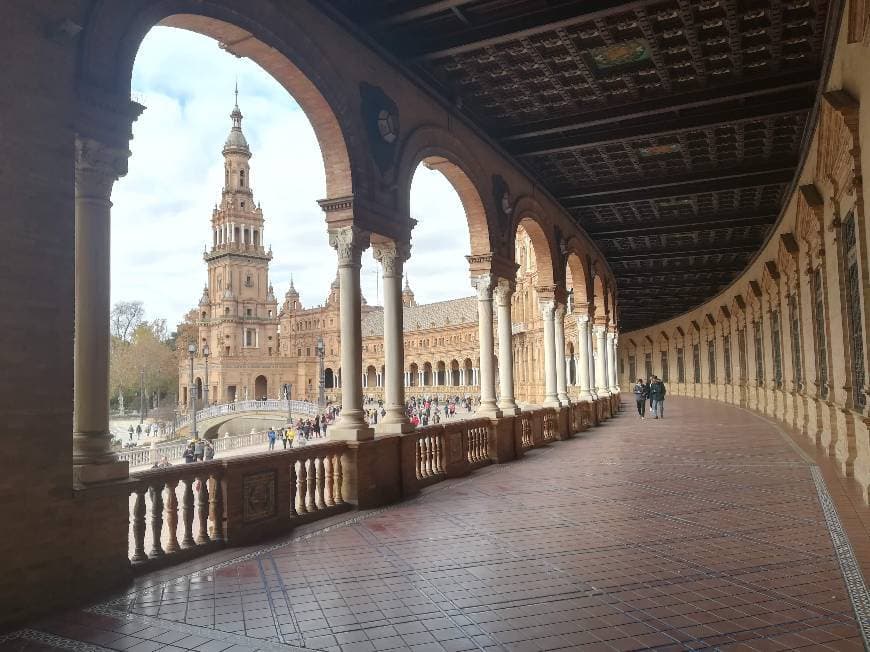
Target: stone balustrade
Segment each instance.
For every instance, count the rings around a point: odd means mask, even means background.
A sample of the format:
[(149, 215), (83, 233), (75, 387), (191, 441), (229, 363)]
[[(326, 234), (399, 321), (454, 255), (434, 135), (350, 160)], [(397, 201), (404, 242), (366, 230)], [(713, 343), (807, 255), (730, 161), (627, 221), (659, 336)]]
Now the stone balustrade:
[[(520, 459), (527, 451), (568, 438), (611, 416), (618, 407), (618, 396), (568, 406), (527, 409), (514, 416), (460, 420), (422, 427), (405, 434), (386, 434), (367, 442), (325, 440), (296, 449), (271, 451), (211, 461), (151, 469), (132, 474), (129, 497), (129, 558), (135, 569), (145, 569), (186, 560), (224, 545), (245, 545), (266, 537), (283, 534), (295, 527), (354, 507), (365, 508), (413, 496), (424, 488), (449, 478), (462, 477), (486, 465)], [(253, 435), (230, 438), (240, 441)]]

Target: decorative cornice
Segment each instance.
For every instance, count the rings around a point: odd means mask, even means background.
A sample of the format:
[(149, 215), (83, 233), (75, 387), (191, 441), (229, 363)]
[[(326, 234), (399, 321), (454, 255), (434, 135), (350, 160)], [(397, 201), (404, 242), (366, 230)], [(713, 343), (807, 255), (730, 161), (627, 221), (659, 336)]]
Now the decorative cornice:
[(322, 199), (317, 201), (318, 204), (325, 213), (329, 213), (346, 210), (353, 210), (354, 199), (353, 195), (344, 196), (344, 197)]

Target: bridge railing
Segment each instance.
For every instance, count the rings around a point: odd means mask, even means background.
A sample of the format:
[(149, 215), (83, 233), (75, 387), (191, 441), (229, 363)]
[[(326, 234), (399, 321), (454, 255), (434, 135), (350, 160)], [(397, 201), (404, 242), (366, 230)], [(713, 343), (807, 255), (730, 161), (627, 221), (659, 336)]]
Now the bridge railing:
[[(213, 405), (196, 412), (197, 422), (216, 417), (246, 412), (289, 412), (295, 415), (315, 416), (319, 411), (317, 404), (305, 401), (278, 399), (269, 399), (265, 400), (246, 400), (223, 404)], [(176, 423), (176, 430), (189, 426), (191, 422), (190, 414), (180, 417)]]

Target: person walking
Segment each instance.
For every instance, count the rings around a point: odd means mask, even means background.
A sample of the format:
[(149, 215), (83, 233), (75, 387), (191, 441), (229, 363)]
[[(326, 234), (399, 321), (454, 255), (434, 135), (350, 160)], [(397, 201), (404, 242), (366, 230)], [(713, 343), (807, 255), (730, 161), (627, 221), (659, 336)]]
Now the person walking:
[(664, 383), (657, 377), (653, 376), (652, 382), (650, 383), (648, 391), (652, 406), (652, 413), (655, 419), (663, 418), (663, 403), (665, 398), (666, 390)]
[(194, 457), (195, 461), (203, 461), (204, 457), (204, 445), (202, 439), (196, 439), (194, 446)]
[(268, 432), (268, 437), (269, 443), (268, 450), (272, 451), (275, 447), (276, 439), (276, 435), (275, 430), (271, 428)]
[(637, 410), (641, 419), (645, 419), (645, 406), (647, 398), (649, 394), (649, 388), (642, 378), (638, 378), (633, 390), (636, 400)]
[(208, 440), (204, 440), (204, 461), (210, 461), (214, 459), (215, 453), (214, 447), (212, 445)]

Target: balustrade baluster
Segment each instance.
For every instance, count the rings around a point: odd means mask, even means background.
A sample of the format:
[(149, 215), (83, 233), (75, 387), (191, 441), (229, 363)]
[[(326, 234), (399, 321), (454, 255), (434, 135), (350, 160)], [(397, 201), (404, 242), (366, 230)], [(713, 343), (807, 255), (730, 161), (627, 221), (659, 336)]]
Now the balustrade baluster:
[(155, 487), (149, 487), (149, 494), (151, 499), (150, 518), (150, 523), (152, 538), (152, 543), (149, 555), (152, 558), (163, 556), (164, 552), (161, 546), (163, 519), (163, 500), (164, 482), (159, 482)]
[(176, 493), (178, 480), (170, 480), (166, 482), (167, 490), (165, 505), (165, 521), (167, 528), (168, 540), (164, 551), (168, 554), (177, 552), (180, 549), (177, 537), (178, 517), (178, 502)]
[(434, 439), (434, 454), (435, 472), (439, 474), (443, 472), (442, 459), (442, 449), (443, 441), (441, 435), (437, 435)]
[(189, 548), (195, 545), (192, 533), (194, 516), (194, 505), (193, 478), (183, 480), (184, 486), (182, 497), (182, 521), (183, 529), (181, 545), (182, 548)]
[(145, 523), (145, 515), (146, 511), (145, 498), (145, 488), (137, 488), (135, 491), (136, 496), (134, 502), (132, 520), (132, 525), (134, 544), (134, 552), (130, 561), (143, 561), (148, 558), (144, 551)]
[(195, 484), (197, 488), (196, 495), (197, 519), (198, 523), (196, 539), (196, 543), (200, 545), (210, 543), (210, 538), (208, 532), (209, 501), (208, 482), (208, 475), (203, 478), (198, 478)]
[(297, 496), (298, 492), (297, 485), (297, 478), (296, 463), (292, 460), (289, 465), (289, 470), (290, 474), (289, 481), (289, 489), (290, 493), (289, 506), (290, 517), (298, 516), (297, 505)]
[(415, 461), (416, 477), (419, 479), (423, 478), (423, 452), (422, 454), (423, 447), (422, 438), (420, 438), (415, 441)]
[(324, 470), (324, 502), (327, 507), (335, 505), (333, 494), (334, 490), (334, 466), (333, 455), (328, 454), (323, 458)]
[(333, 499), (335, 504), (339, 505), (343, 503), (343, 491), (342, 484), (343, 478), (341, 453), (339, 452), (332, 457), (334, 463), (333, 468), (333, 478), (334, 484)]
[(307, 513), (306, 503), (307, 483), (307, 475), (304, 460), (299, 460), (297, 468), (297, 489), (296, 510), (299, 515)]
[(316, 471), (314, 461), (310, 459), (304, 461), (306, 468), (307, 480), (306, 503), (306, 509), (309, 513), (316, 510)]
[(217, 542), (224, 542), (223, 521), (223, 514), (224, 512), (222, 478), (220, 472), (215, 472), (211, 478), (211, 486), (209, 492), (209, 518), (211, 522), (211, 540)]
[(326, 505), (325, 500), (325, 472), (322, 458), (318, 457), (312, 461), (316, 474), (316, 481), (315, 502), (317, 509), (324, 509)]

